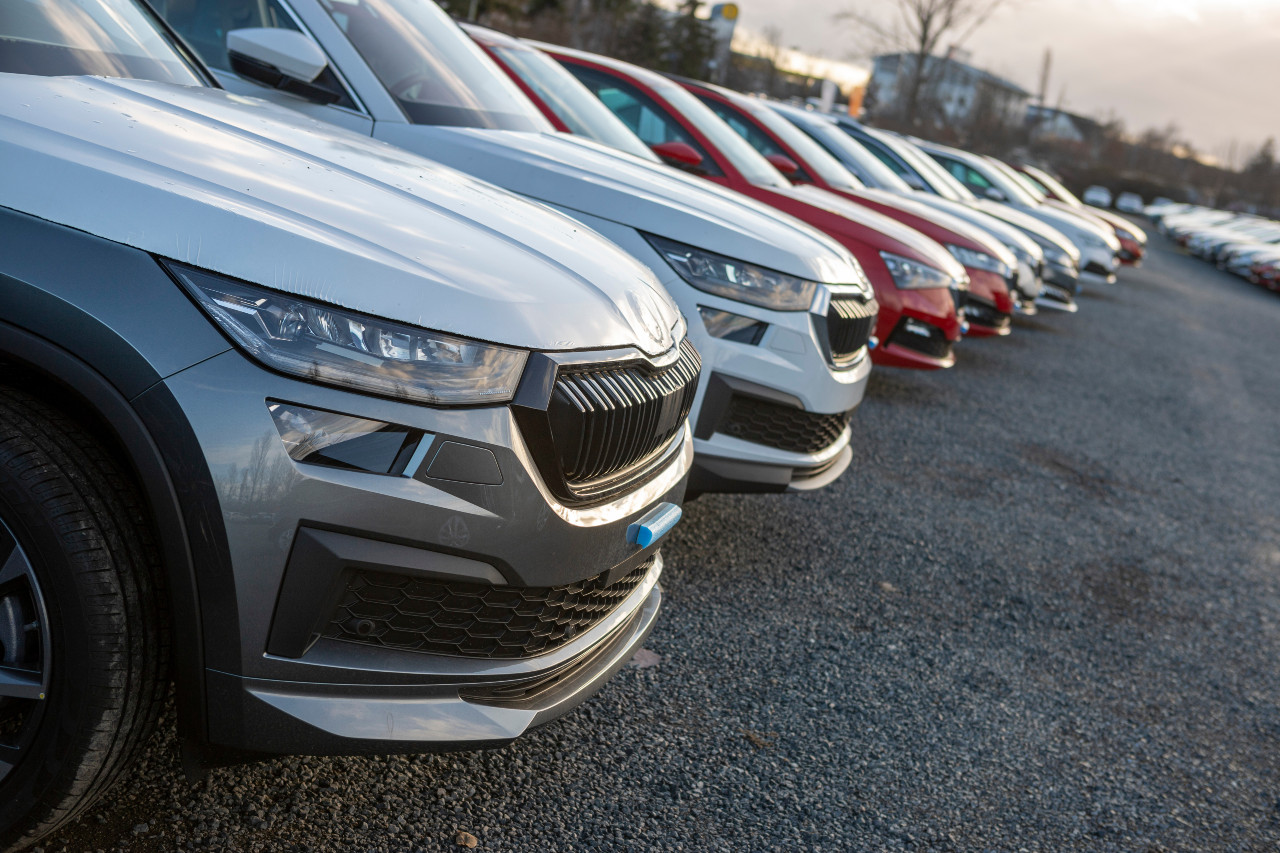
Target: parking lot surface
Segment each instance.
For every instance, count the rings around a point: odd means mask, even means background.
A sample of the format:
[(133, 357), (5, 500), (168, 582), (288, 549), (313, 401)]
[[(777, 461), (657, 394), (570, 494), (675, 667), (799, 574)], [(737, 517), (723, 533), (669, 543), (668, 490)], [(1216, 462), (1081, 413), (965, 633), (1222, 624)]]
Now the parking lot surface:
[(45, 850), (455, 850), (464, 831), (484, 850), (1274, 850), (1280, 841), (1280, 298), (1177, 254), (1155, 236), (1146, 266), (1082, 296), (1079, 315), (1044, 314), (1022, 321), (1008, 339), (967, 341), (955, 370), (933, 375), (878, 369), (856, 423), (854, 468), (833, 487), (811, 496), (706, 496), (690, 504), (667, 549), (665, 609), (645, 655), (575, 713), (505, 749), (482, 753), (374, 758), (288, 758), (215, 771), (198, 787), (183, 781), (171, 719), (146, 759), (104, 803), (47, 842)]

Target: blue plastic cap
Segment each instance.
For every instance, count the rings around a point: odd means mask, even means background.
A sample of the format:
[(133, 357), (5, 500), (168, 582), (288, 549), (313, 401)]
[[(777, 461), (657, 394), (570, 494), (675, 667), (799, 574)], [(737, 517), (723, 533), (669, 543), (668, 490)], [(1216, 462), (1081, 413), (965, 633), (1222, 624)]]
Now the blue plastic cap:
[(629, 525), (627, 532), (628, 543), (646, 548), (659, 540), (673, 528), (682, 516), (682, 509), (674, 504), (664, 501), (639, 521)]

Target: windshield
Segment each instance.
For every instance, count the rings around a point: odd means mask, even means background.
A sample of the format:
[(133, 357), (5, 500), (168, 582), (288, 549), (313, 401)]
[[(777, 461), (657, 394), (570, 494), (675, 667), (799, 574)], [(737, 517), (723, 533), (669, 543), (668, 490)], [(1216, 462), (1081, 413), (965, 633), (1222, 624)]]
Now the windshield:
[(1042, 186), (1050, 194), (1075, 207), (1084, 207), (1083, 202), (1056, 179), (1042, 170), (1031, 167), (1026, 167), (1028, 176), (1036, 183)]
[(968, 162), (963, 162), (964, 166), (976, 172), (993, 186), (1002, 192), (1007, 200), (1028, 206), (1037, 206), (1041, 202), (1018, 179), (1005, 174), (1002, 168), (1003, 164), (990, 158), (975, 157), (978, 169)]
[(790, 183), (758, 152), (704, 104), (680, 85), (661, 78), (656, 80), (646, 80), (664, 99), (698, 129), (743, 176), (751, 184), (757, 186), (790, 187)]
[(911, 187), (901, 178), (870, 152), (847, 134), (834, 122), (817, 117), (809, 118), (798, 114), (793, 121), (820, 144), (840, 159), (860, 171), (870, 184), (880, 189), (905, 193), (912, 192)]
[(633, 132), (565, 68), (545, 53), (532, 48), (495, 45), (490, 48), (508, 68), (521, 79), (550, 110), (574, 133), (654, 162), (661, 162)]
[(461, 126), (530, 131), (553, 131), (552, 126), (514, 84), (438, 6), (428, 0), (319, 0), (322, 5), (398, 103), (409, 120), (417, 124)]
[(793, 150), (803, 159), (805, 168), (817, 174), (826, 183), (834, 188), (852, 190), (862, 188), (863, 184), (837, 159), (809, 135), (776, 111), (762, 102), (751, 110), (751, 114), (764, 126)]
[(203, 85), (203, 81), (147, 11), (132, 0), (1, 0), (0, 5), (0, 72), (53, 76), (92, 75), (131, 78), (192, 85)]
[(987, 162), (996, 168), (999, 173), (1021, 190), (1038, 202), (1048, 201), (1048, 193), (1038, 187), (1026, 176), (1018, 172), (1002, 161), (992, 157), (986, 157)]
[(890, 148), (912, 167), (941, 197), (954, 201), (963, 202), (976, 200), (976, 196), (935, 161), (909, 141), (890, 134), (869, 129), (866, 131), (874, 138)]

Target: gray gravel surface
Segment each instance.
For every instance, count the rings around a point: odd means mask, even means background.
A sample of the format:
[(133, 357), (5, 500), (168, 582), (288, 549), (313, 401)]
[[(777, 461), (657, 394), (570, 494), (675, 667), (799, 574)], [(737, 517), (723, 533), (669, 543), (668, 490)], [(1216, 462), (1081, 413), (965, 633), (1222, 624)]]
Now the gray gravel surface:
[(218, 771), (194, 789), (181, 780), (171, 720), (158, 735), (148, 759), (100, 807), (50, 841), (47, 850), (458, 850), (457, 832), (474, 834), (481, 850), (1273, 850), (1280, 846), (1280, 580), (1280, 298), (1176, 254), (1157, 236), (1148, 265), (1084, 296), (1078, 316), (1045, 315), (1025, 321), (1006, 339), (965, 342), (958, 369), (938, 375), (878, 370), (858, 419), (854, 468), (832, 489), (806, 496), (708, 496), (690, 505), (667, 550), (666, 607), (649, 645), (659, 662), (627, 669), (576, 713), (504, 749), (484, 753), (383, 758), (292, 758)]

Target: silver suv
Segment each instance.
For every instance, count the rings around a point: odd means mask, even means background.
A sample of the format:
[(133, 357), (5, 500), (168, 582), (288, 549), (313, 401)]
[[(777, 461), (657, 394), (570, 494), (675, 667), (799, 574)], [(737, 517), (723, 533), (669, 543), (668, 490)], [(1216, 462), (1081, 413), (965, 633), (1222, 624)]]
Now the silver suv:
[(581, 703), (626, 662), (651, 629), (660, 602), (661, 539), (678, 518), (693, 453), (687, 418), (701, 369), (680, 314), (648, 269), (578, 222), (398, 149), (219, 91), (137, 0), (6, 0), (0, 17), (0, 463), (0, 848), (25, 845), (73, 817), (118, 777), (151, 728), (173, 672), (182, 739), (196, 761), (220, 747), (267, 753), (361, 753), (462, 748), (503, 743)]

